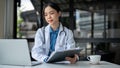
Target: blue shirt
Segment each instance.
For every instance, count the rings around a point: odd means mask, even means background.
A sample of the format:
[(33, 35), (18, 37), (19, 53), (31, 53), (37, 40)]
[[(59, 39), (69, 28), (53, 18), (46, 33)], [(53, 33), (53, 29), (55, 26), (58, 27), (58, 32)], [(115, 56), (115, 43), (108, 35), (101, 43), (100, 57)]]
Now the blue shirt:
[(54, 31), (50, 26), (50, 48), (48, 56), (50, 56), (50, 55), (55, 49), (55, 45), (58, 34), (59, 30), (59, 28), (56, 28), (58, 29)]

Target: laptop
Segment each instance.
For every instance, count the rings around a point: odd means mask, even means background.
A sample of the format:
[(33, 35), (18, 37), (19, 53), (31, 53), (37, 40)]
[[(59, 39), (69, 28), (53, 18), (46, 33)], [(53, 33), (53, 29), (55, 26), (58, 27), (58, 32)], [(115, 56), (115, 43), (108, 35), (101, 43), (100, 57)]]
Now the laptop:
[(42, 62), (32, 61), (31, 60), (30, 53), (27, 40), (25, 39), (0, 39), (0, 64), (7, 65), (18, 65), (31, 66), (40, 64)]

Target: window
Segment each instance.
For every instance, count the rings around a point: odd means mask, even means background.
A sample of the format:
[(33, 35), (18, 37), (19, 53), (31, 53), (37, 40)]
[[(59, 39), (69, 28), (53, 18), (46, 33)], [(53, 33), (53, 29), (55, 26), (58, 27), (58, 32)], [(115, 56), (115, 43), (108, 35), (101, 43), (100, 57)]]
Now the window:
[(37, 13), (34, 8), (30, 0), (21, 0), (21, 2), (20, 6), (17, 6), (17, 26), (16, 30), (17, 28), (16, 38), (34, 38), (35, 32), (37, 29)]

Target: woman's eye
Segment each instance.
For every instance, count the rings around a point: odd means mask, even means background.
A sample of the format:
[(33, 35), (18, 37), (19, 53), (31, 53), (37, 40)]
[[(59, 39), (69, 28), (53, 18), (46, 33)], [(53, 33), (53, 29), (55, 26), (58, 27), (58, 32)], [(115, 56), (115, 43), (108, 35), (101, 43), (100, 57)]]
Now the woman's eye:
[(47, 16), (47, 14), (44, 14), (44, 16)]
[(50, 14), (54, 14), (52, 11)]

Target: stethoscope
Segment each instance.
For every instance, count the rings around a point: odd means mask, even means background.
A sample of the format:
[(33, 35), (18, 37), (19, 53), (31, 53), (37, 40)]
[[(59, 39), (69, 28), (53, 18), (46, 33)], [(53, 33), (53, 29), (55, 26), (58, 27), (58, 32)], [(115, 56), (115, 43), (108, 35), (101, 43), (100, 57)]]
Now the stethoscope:
[[(43, 31), (43, 44), (45, 44), (45, 27), (44, 25), (42, 29)], [(65, 35), (66, 37), (66, 33), (64, 29), (66, 28), (63, 26), (62, 27), (62, 31), (59, 32), (59, 34), (60, 36), (63, 32)]]

